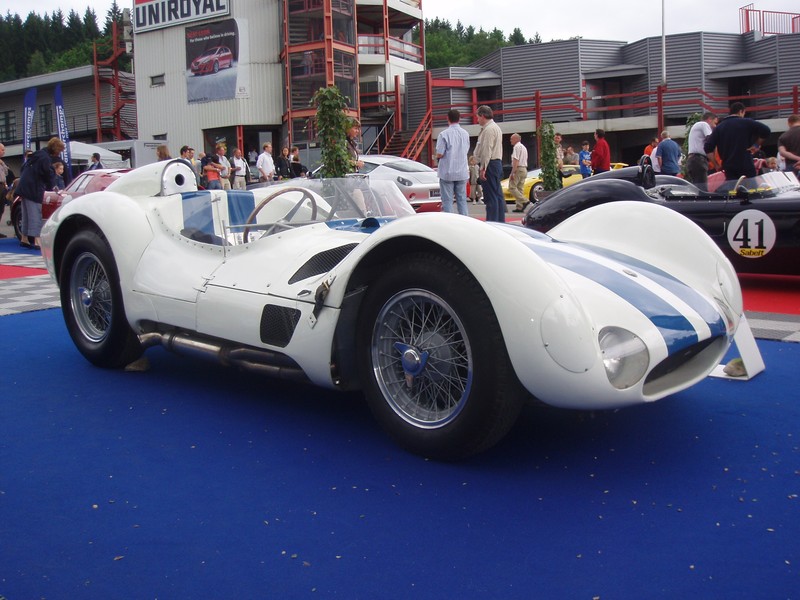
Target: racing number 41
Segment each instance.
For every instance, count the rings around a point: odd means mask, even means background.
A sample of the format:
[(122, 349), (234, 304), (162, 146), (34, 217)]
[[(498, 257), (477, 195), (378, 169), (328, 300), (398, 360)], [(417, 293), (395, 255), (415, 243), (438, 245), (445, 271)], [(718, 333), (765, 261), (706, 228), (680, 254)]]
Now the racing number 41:
[(739, 242), (741, 248), (746, 248), (765, 249), (764, 236), (764, 220), (761, 219), (752, 223), (756, 229), (757, 235), (757, 242), (755, 246), (750, 245), (751, 240), (750, 219), (745, 218), (741, 222), (738, 228), (734, 233), (731, 239), (734, 241)]

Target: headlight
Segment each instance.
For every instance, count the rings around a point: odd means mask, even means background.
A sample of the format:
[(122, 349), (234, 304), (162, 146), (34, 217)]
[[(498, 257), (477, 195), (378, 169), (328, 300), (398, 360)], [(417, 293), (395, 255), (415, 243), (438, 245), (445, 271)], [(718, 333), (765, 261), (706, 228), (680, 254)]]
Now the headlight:
[(411, 181), (400, 176), (397, 177), (397, 182), (404, 186), (410, 187), (414, 184)]
[(604, 365), (609, 382), (617, 389), (626, 389), (637, 383), (644, 375), (649, 364), (649, 354), (645, 344), (639, 337), (624, 329), (616, 327), (609, 327), (602, 329), (598, 337)]

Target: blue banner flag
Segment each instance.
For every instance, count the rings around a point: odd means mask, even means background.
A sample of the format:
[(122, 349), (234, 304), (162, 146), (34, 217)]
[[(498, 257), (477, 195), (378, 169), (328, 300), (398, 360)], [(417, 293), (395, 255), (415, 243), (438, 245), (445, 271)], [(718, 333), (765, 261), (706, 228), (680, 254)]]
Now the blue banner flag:
[(36, 104), (37, 94), (37, 88), (35, 87), (27, 89), (24, 97), (23, 120), (23, 151), (32, 150), (31, 142), (33, 121)]
[(65, 171), (68, 179), (71, 175), (71, 155), (68, 128), (63, 102), (61, 84), (59, 83), (55, 86), (54, 93), (54, 98), (58, 135), (65, 145), (65, 149), (61, 155), (64, 163), (66, 167)]

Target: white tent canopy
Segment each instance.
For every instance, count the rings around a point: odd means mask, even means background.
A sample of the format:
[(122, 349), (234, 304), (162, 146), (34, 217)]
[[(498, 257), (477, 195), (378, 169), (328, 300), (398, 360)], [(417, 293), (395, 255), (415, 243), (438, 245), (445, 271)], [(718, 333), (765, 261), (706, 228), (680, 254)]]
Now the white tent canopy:
[(100, 159), (104, 166), (109, 168), (127, 166), (127, 162), (122, 159), (121, 155), (101, 147), (76, 141), (69, 141), (71, 157), (72, 162), (79, 161), (91, 162), (91, 155), (96, 152), (100, 155)]

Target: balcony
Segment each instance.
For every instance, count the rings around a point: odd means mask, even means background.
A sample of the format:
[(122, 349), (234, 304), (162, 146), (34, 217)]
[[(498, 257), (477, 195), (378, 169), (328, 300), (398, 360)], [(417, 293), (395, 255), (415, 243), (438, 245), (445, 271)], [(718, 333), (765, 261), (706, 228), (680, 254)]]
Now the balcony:
[(389, 55), (423, 65), (422, 48), (420, 45), (409, 42), (406, 42), (401, 39), (389, 36), (387, 39), (381, 35), (358, 35), (358, 53), (362, 55), (386, 55), (386, 41), (388, 40), (388, 49)]

